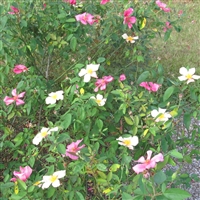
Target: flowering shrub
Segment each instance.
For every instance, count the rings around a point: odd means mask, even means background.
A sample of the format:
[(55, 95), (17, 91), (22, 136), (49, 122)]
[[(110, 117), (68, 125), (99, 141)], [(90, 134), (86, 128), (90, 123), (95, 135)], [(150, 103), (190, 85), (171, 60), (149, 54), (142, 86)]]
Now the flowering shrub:
[[(160, 22), (160, 16), (165, 17), (169, 16), (173, 10), (160, 1), (152, 1), (148, 2), (138, 1), (130, 2), (121, 0), (117, 4), (112, 1), (68, 1), (54, 2), (44, 4), (27, 2), (2, 5), (3, 15), (1, 22), (2, 40), (0, 47), (2, 64), (1, 71), (1, 94), (3, 98), (0, 105), (2, 124), (0, 128), (3, 132), (0, 136), (2, 140), (1, 148), (5, 153), (4, 158), (5, 162), (0, 165), (3, 175), (0, 187), (6, 189), (3, 195), (3, 199), (58, 199), (114, 199), (172, 199), (176, 198), (183, 199), (189, 197), (189, 193), (181, 189), (175, 188), (178, 172), (170, 174), (162, 170), (167, 164), (176, 165), (175, 158), (181, 161), (188, 161), (187, 151), (178, 152), (173, 137), (176, 133), (175, 123), (177, 118), (183, 115), (185, 128), (189, 130), (191, 117), (199, 117), (200, 95), (197, 87), (199, 76), (194, 74), (196, 69), (180, 68), (181, 77), (166, 77), (162, 65), (156, 61), (155, 66), (143, 67), (148, 60), (151, 39), (160, 34), (167, 40), (172, 32), (171, 28), (163, 32), (166, 20)], [(172, 26), (177, 30), (180, 30), (176, 23), (180, 18), (169, 21)], [(16, 88), (12, 92), (13, 97), (6, 96), (12, 88)], [(7, 12), (10, 5), (14, 13)], [(11, 179), (13, 170), (15, 177)], [(24, 91), (18, 95), (17, 91)], [(147, 153), (147, 158), (142, 157)], [(15, 171), (20, 167), (20, 172)]]

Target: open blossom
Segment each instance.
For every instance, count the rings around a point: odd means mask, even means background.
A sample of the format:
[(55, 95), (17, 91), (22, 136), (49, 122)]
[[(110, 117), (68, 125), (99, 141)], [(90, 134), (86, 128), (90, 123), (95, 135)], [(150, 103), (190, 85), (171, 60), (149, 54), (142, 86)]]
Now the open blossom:
[(84, 82), (89, 82), (91, 78), (91, 77), (96, 78), (98, 78), (96, 72), (99, 68), (100, 65), (98, 64), (90, 64), (86, 66), (86, 69), (81, 69), (81, 70), (78, 75), (81, 77), (84, 76)]
[(20, 73), (28, 71), (28, 68), (26, 66), (22, 65), (16, 65), (13, 70), (14, 73), (16, 74), (20, 74)]
[(155, 118), (156, 118), (155, 121), (156, 122), (160, 122), (161, 121), (165, 122), (169, 120), (169, 118), (173, 117), (168, 113), (167, 114), (166, 109), (157, 108), (159, 109), (157, 110), (155, 109), (151, 111), (151, 116)]
[(139, 84), (141, 85), (140, 86), (145, 88), (147, 90), (153, 92), (157, 92), (157, 91), (161, 85), (156, 83), (150, 82), (143, 82)]
[(121, 74), (119, 78), (120, 81), (122, 81), (126, 80), (126, 78), (125, 74)]
[(157, 0), (156, 3), (160, 8), (162, 10), (165, 12), (170, 12), (170, 8), (167, 8), (167, 5), (159, 0)]
[(102, 0), (100, 4), (105, 4), (109, 2), (111, 0)]
[(50, 134), (52, 133), (50, 132), (58, 131), (58, 127), (53, 128), (51, 129), (43, 127), (39, 133), (34, 137), (32, 141), (34, 145), (38, 145), (42, 140), (42, 139), (46, 137)]
[(18, 172), (19, 171), (15, 171), (14, 170), (13, 175), (16, 176), (9, 181), (13, 181), (16, 182), (18, 178), (19, 179), (23, 181), (26, 182), (27, 180), (30, 176), (32, 172), (32, 170), (29, 166), (21, 167), (20, 165), (20, 171)]
[(70, 3), (72, 5), (76, 5), (76, 0), (64, 0), (64, 2)]
[(100, 106), (101, 106), (105, 105), (106, 99), (107, 98), (103, 98), (103, 95), (97, 94), (95, 99), (94, 95), (93, 97), (92, 95), (91, 99), (94, 99), (96, 103)]
[(94, 16), (90, 14), (85, 12), (85, 13), (80, 14), (75, 16), (76, 20), (81, 22), (81, 23), (85, 25), (90, 24), (91, 25), (95, 22), (94, 17)]
[(10, 6), (10, 9), (14, 12), (8, 12), (8, 14), (13, 14), (11, 15), (18, 14), (20, 12), (19, 9), (13, 6)]
[(165, 23), (166, 25), (163, 30), (165, 32), (169, 29), (173, 28), (172, 27), (170, 23), (171, 22), (166, 21), (168, 22)]
[(48, 104), (55, 104), (57, 100), (63, 100), (64, 96), (63, 98), (63, 93), (65, 93), (61, 90), (62, 91), (52, 92), (48, 95), (50, 96), (45, 99), (47, 105)]
[(162, 162), (164, 159), (162, 154), (160, 152), (157, 156), (156, 154), (153, 158), (151, 158), (152, 152), (151, 150), (147, 151), (147, 157), (146, 161), (145, 158), (143, 156), (138, 159), (139, 160), (135, 162), (138, 162), (142, 164), (139, 164), (135, 165), (132, 169), (138, 174), (146, 170), (147, 169), (154, 168), (156, 167), (156, 163), (158, 162)]
[(98, 79), (95, 84), (96, 88), (93, 90), (96, 92), (98, 92), (99, 87), (101, 91), (102, 90), (105, 90), (106, 89), (106, 85), (110, 82), (111, 82), (115, 79), (113, 77), (109, 75), (110, 76), (105, 76), (101, 78), (103, 79)]
[(121, 36), (126, 40), (126, 42), (134, 43), (136, 42), (134, 41), (138, 39), (138, 36), (132, 37), (133, 36), (128, 36), (126, 33)]
[(71, 158), (72, 160), (76, 160), (80, 157), (78, 155), (81, 149), (85, 147), (85, 145), (83, 145), (79, 146), (79, 145), (82, 141), (83, 140), (78, 140), (75, 142), (73, 142), (67, 146), (66, 153), (62, 156), (67, 156)]
[[(66, 171), (64, 170), (60, 170), (62, 171), (57, 171), (52, 174), (53, 175), (47, 176), (43, 176), (43, 180), (38, 182), (39, 183), (38, 186), (41, 187), (43, 188), (42, 189), (48, 188), (51, 184), (54, 187), (58, 187), (60, 186), (60, 182), (59, 179), (64, 177), (66, 175)], [(42, 186), (41, 185), (42, 183)]]
[(139, 140), (137, 136), (130, 136), (132, 137), (124, 138), (120, 137), (117, 139), (115, 139), (119, 141), (118, 144), (125, 146), (132, 150), (134, 149), (134, 145), (135, 147), (139, 142)]
[(187, 84), (191, 83), (189, 82), (194, 82), (195, 80), (196, 78), (196, 80), (200, 79), (200, 76), (198, 75), (194, 75), (195, 71), (195, 68), (192, 68), (188, 70), (184, 67), (182, 67), (179, 69), (179, 73), (183, 76), (179, 76), (178, 79), (181, 81), (186, 81), (187, 79)]
[(132, 8), (128, 8), (128, 9), (124, 11), (124, 19), (123, 24), (127, 24), (130, 30), (132, 27), (132, 25), (136, 23), (136, 17), (135, 16), (131, 16), (134, 11)]
[(3, 101), (4, 101), (6, 105), (13, 104), (11, 103), (16, 102), (17, 107), (18, 106), (21, 105), (25, 103), (23, 100), (20, 99), (23, 98), (25, 94), (25, 92), (23, 92), (19, 94), (17, 94), (16, 88), (12, 90), (12, 93), (13, 97), (10, 97), (6, 96)]

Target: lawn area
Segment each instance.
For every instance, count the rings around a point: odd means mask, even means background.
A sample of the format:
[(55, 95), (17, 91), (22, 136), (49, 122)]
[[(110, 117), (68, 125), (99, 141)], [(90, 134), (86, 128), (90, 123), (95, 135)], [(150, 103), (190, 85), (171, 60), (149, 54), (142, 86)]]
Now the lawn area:
[(192, 1), (185, 3), (186, 1), (174, 1), (169, 4), (170, 7), (175, 7), (179, 10), (183, 11), (181, 22), (180, 25), (182, 28), (181, 32), (179, 33), (173, 30), (169, 39), (165, 42), (161, 39), (156, 38), (154, 41), (155, 45), (153, 49), (153, 53), (154, 57), (161, 60), (161, 62), (165, 68), (165, 71), (178, 74), (178, 69), (183, 66), (189, 66), (190, 68), (195, 67), (197, 72), (200, 73), (200, 45), (199, 47), (200, 41), (200, 2), (198, 1)]

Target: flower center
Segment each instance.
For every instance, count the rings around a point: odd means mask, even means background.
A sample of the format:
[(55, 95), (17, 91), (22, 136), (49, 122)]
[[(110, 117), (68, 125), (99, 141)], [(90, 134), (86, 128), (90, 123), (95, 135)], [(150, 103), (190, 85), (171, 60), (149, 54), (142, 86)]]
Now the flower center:
[(50, 180), (52, 184), (54, 182), (57, 180), (57, 176), (53, 176), (55, 175), (51, 176)]
[(47, 132), (45, 131), (41, 133), (42, 138), (43, 137), (46, 137), (47, 136)]
[(87, 72), (88, 74), (92, 74), (93, 70), (92, 69), (88, 69)]
[(186, 77), (187, 79), (191, 79), (192, 77), (192, 75), (191, 74), (187, 74)]
[(52, 97), (52, 98), (56, 100), (57, 98), (57, 94), (53, 94)]
[(150, 160), (148, 158), (145, 162), (146, 164), (150, 164)]
[(132, 42), (133, 41), (133, 37), (129, 36), (128, 36), (126, 40)]
[(96, 103), (99, 104), (101, 103), (101, 100), (100, 99), (96, 99)]
[(165, 117), (165, 116), (166, 115), (162, 114), (157, 118), (162, 119), (166, 118)]
[(13, 99), (16, 101), (18, 98), (18, 96), (14, 96)]
[(125, 140), (123, 141), (124, 145), (129, 146), (130, 146), (131, 142), (130, 140)]

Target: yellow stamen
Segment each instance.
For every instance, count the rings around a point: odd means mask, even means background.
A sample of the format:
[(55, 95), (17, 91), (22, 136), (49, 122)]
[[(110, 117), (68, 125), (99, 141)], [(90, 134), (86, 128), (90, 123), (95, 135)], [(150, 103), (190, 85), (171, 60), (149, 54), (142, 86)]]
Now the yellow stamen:
[(56, 100), (57, 98), (57, 94), (53, 94), (52, 97), (52, 98)]
[(93, 72), (93, 70), (91, 69), (87, 69), (87, 73), (90, 74), (94, 73)]
[(191, 79), (192, 77), (192, 75), (191, 74), (187, 74), (186, 77), (187, 79)]
[(96, 103), (99, 104), (100, 104), (102, 100), (98, 99), (96, 99)]
[(51, 176), (50, 180), (51, 182), (52, 183), (56, 181), (57, 180), (57, 176)]
[(128, 36), (126, 39), (128, 43), (130, 41), (131, 43), (134, 39), (132, 38), (134, 37)]
[(124, 140), (123, 142), (126, 146), (130, 146), (131, 145), (131, 141), (129, 140)]
[(48, 133), (45, 131), (41, 133), (42, 138), (43, 137), (46, 137)]
[(165, 117), (165, 116), (166, 115), (162, 114), (157, 118), (162, 119), (166, 118)]

